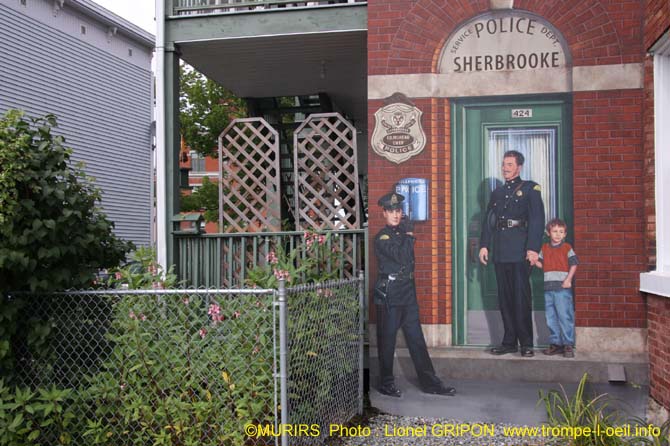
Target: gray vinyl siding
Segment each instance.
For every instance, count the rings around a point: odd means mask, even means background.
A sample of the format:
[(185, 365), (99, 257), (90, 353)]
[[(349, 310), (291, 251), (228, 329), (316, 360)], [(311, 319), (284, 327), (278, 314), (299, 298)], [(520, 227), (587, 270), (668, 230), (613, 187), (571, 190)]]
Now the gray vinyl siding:
[(87, 175), (94, 177), (103, 194), (102, 205), (105, 212), (115, 224), (116, 235), (140, 245), (149, 245), (151, 241), (151, 106), (151, 73), (149, 65), (144, 68), (121, 59), (97, 47), (0, 4), (0, 108), (0, 112), (13, 108), (23, 109), (29, 116), (39, 116), (49, 113), (57, 115), (59, 126), (56, 132), (66, 137), (66, 145), (73, 148), (73, 160), (84, 162)]

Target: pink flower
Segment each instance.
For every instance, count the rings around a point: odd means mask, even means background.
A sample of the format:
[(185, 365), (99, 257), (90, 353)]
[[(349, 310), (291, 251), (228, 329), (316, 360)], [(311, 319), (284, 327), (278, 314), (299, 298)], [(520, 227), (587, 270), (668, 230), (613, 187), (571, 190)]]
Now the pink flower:
[(208, 312), (209, 315), (212, 316), (220, 314), (220, 308), (218, 304), (214, 303), (215, 304), (210, 304)]
[(164, 283), (162, 282), (153, 282), (152, 285), (152, 289), (164, 289)]
[(201, 328), (198, 332), (198, 333), (202, 340), (203, 339), (204, 339), (207, 333), (207, 330), (205, 328)]
[(215, 323), (223, 321), (224, 319), (223, 315), (220, 314), (220, 308), (218, 304), (215, 303), (210, 305), (208, 312), (208, 313), (211, 317), (213, 322)]
[(259, 346), (255, 346), (252, 351), (252, 355), (253, 353), (254, 355), (259, 353), (260, 351), (260, 350)]
[(189, 305), (190, 301), (188, 297), (184, 297), (182, 300), (183, 304), (185, 305)]
[(153, 263), (148, 266), (148, 272), (153, 275), (156, 275), (157, 273), (157, 266)]
[(131, 310), (129, 313), (129, 318), (132, 319), (137, 319), (137, 317), (133, 311)]
[(117, 280), (121, 280), (122, 278), (123, 277), (121, 272), (116, 272), (115, 275), (115, 279)]
[(319, 244), (322, 245), (325, 243), (326, 239), (326, 237), (322, 234), (320, 235), (319, 235), (317, 239)]
[(330, 289), (323, 289), (321, 288), (317, 290), (317, 295), (325, 297), (332, 297), (334, 294), (332, 290)]
[(290, 281), (290, 272), (286, 270), (284, 270), (274, 269), (273, 272), (274, 276), (278, 279), (276, 280), (281, 280), (283, 279), (287, 281)]
[(237, 319), (238, 318), (240, 317), (241, 313), (239, 311), (235, 311), (233, 314), (233, 318)]
[(147, 318), (144, 314), (140, 314), (140, 320), (142, 321), (146, 321), (147, 319)]
[(274, 251), (270, 251), (267, 255), (266, 258), (267, 262), (271, 264), (276, 264), (278, 263), (278, 259), (275, 252)]

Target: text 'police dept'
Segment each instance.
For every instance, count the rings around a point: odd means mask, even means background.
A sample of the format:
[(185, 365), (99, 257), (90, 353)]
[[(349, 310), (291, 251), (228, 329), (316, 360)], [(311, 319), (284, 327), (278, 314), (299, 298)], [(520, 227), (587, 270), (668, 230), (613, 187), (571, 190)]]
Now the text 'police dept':
[[(557, 51), (536, 53), (498, 54), (454, 57), (453, 62), (456, 72), (516, 70), (521, 69), (556, 68), (560, 67), (560, 53)], [(507, 33), (532, 35), (539, 34), (550, 40), (553, 45), (559, 45), (558, 36), (545, 26), (539, 26), (535, 20), (524, 17), (509, 17), (478, 22), (464, 30), (454, 43), (450, 51), (453, 55), (458, 52), (460, 46), (465, 40), (472, 37), (479, 39), (483, 34), (496, 35)]]

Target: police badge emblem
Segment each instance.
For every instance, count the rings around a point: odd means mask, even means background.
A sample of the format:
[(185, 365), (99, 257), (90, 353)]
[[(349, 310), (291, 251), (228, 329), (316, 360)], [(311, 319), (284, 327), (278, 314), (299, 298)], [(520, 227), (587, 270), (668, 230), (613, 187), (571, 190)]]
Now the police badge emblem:
[(426, 145), (426, 137), (421, 125), (422, 112), (407, 99), (404, 95), (397, 93), (389, 98), (403, 101), (387, 104), (375, 112), (375, 126), (371, 140), (373, 150), (379, 155), (399, 164), (420, 153)]

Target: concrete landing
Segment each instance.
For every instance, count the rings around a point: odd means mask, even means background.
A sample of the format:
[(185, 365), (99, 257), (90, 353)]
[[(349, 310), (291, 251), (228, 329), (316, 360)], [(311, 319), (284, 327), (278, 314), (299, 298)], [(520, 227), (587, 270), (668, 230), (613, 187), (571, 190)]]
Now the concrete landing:
[[(445, 383), (458, 389), (455, 397), (449, 397), (428, 395), (421, 392), (416, 381), (401, 377), (396, 379), (396, 386), (404, 392), (401, 399), (382, 395), (374, 389), (375, 382), (369, 393), (371, 405), (383, 412), (393, 415), (450, 419), (466, 422), (507, 423), (536, 426), (547, 421), (545, 407), (538, 404), (540, 390), (546, 392), (552, 389), (560, 390), (558, 383), (519, 382), (503, 382), (476, 380), (444, 379)], [(611, 406), (621, 409), (625, 416), (624, 421), (635, 416), (644, 418), (646, 411), (649, 390), (648, 386), (615, 385), (598, 383), (588, 385), (587, 392), (592, 395), (606, 393), (612, 397)], [(564, 389), (572, 396), (577, 387), (577, 383), (564, 383)]]
[[(533, 382), (562, 382), (566, 383), (579, 382), (584, 373), (588, 373), (590, 383), (608, 383), (612, 375), (613, 366), (622, 366), (625, 373), (627, 383), (634, 385), (648, 385), (649, 381), (648, 358), (646, 354), (637, 354), (602, 352), (597, 353), (576, 351), (575, 359), (564, 358), (560, 355), (552, 356), (544, 356), (539, 348), (535, 350), (535, 358), (522, 358), (519, 353), (495, 356), (482, 348), (454, 348), (434, 348), (428, 349), (436, 371), (442, 377), (454, 379)], [(394, 369), (395, 375), (413, 377), (415, 373), (408, 350), (404, 348), (396, 349), (396, 360)], [(372, 347), (369, 353), (371, 376), (377, 376), (377, 349)]]
[[(539, 391), (560, 390), (561, 383), (571, 397), (584, 373), (588, 373), (587, 393), (593, 396), (606, 393), (612, 397), (611, 406), (621, 409), (627, 418), (636, 416), (644, 418), (648, 401), (648, 363), (646, 355), (636, 354), (590, 353), (577, 352), (574, 360), (560, 356), (547, 357), (537, 348), (535, 358), (522, 358), (518, 353), (499, 356), (493, 356), (484, 349), (462, 348), (433, 348), (429, 350), (436, 372), (445, 383), (458, 389), (455, 397), (427, 395), (420, 391), (413, 366), (407, 349), (397, 349), (394, 369), (397, 387), (403, 391), (403, 397), (399, 399), (382, 395), (375, 390), (378, 380), (376, 348), (372, 347), (369, 356), (371, 389), (369, 393), (371, 405), (386, 413), (394, 415), (448, 418), (465, 422), (497, 422), (532, 425), (538, 425), (546, 421), (545, 407), (538, 405)], [(612, 365), (622, 365), (628, 380), (624, 383), (608, 383)]]

